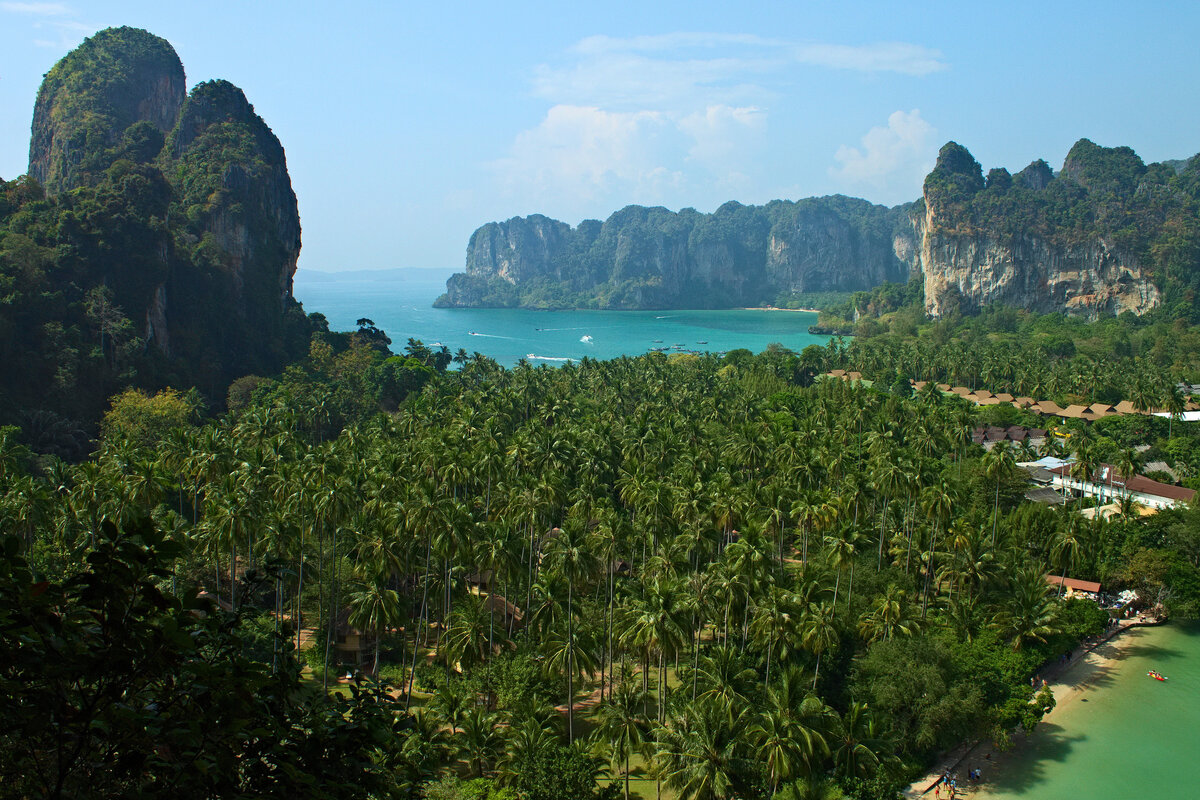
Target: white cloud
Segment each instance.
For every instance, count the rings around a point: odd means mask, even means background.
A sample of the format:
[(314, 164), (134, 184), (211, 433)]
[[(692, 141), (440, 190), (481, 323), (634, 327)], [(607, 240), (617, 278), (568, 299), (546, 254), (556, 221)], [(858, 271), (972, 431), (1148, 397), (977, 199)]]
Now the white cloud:
[(72, 12), (66, 5), (59, 3), (27, 2), (0, 2), (0, 9), (7, 12), (39, 16), (63, 16)]
[(613, 112), (586, 106), (557, 105), (552, 107), (539, 125), (518, 135), (508, 156), (492, 165), (506, 189), (532, 198), (535, 203), (561, 200), (569, 197), (573, 202), (586, 205), (618, 187), (644, 202), (653, 202), (665, 187), (678, 180), (678, 175), (664, 166), (661, 156), (665, 148), (664, 138), (671, 135), (672, 127), (665, 116), (656, 112)]
[(840, 146), (834, 156), (841, 166), (830, 169), (830, 174), (852, 184), (869, 186), (883, 193), (889, 202), (911, 199), (918, 194), (925, 175), (932, 166), (936, 152), (936, 129), (921, 117), (919, 110), (915, 109), (909, 112), (895, 111), (890, 115), (886, 126), (873, 127), (861, 138), (861, 147)]
[(801, 44), (792, 48), (792, 55), (798, 63), (829, 68), (869, 72), (892, 72), (909, 75), (920, 76), (945, 69), (946, 65), (941, 59), (941, 52), (909, 43), (896, 42), (856, 46), (829, 44)]
[(758, 107), (734, 107), (716, 104), (682, 118), (677, 123), (680, 130), (694, 141), (688, 152), (688, 159), (706, 166), (716, 172), (729, 171), (731, 162), (740, 161), (741, 157), (751, 155), (756, 140), (766, 127), (766, 112)]
[(533, 85), (535, 94), (552, 102), (605, 107), (658, 108), (702, 107), (714, 103), (734, 105), (760, 104), (773, 95), (768, 85), (773, 77), (803, 67), (874, 73), (890, 72), (919, 77), (946, 67), (940, 52), (912, 43), (890, 42), (861, 45), (785, 41), (744, 34), (678, 32), (625, 38), (594, 36), (583, 39), (568, 50), (563, 63), (536, 67)]
[[(490, 165), (503, 194), (520, 197), (526, 206), (569, 215), (586, 206), (588, 214), (603, 214), (629, 202), (695, 205), (713, 197), (744, 196), (770, 172), (762, 155), (767, 142), (768, 109), (804, 81), (797, 74), (815, 69), (920, 76), (946, 67), (939, 52), (909, 42), (854, 45), (789, 41), (736, 33), (678, 32), (625, 38), (594, 36), (578, 41), (555, 62), (534, 68), (531, 91), (550, 107), (542, 121), (516, 135), (508, 154)], [(917, 113), (893, 118), (892, 141), (873, 130), (864, 140), (864, 150), (845, 148), (837, 154), (846, 180), (863, 180), (883, 169), (888, 158), (899, 158), (923, 123)]]

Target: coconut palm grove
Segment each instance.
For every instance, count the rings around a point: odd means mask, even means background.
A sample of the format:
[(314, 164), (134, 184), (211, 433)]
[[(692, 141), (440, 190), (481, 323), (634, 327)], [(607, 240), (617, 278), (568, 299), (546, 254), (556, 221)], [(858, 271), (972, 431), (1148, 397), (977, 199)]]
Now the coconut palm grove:
[(1036, 725), (1048, 704), (1030, 685), (1033, 672), (1108, 624), (1107, 612), (1046, 582), (1047, 572), (1156, 587), (1185, 613), (1196, 600), (1195, 511), (1097, 520), (1024, 500), (1026, 480), (1002, 447), (987, 453), (970, 441), (971, 406), (937, 392), (901, 392), (813, 375), (846, 355), (836, 342), (825, 348), (639, 358), (506, 370), (477, 355), (446, 371), (450, 356), (411, 342), (405, 364), (414, 384), (390, 413), (379, 412), (381, 355), (364, 334), (316, 336), (311, 358), (237, 396), (226, 414), (199, 424), (186, 395), (127, 396), (109, 411), (95, 456), (75, 465), (36, 457), (6, 428), (1, 472), (5, 528), (2, 635), (4, 781), (19, 796), (277, 794), (398, 797), (889, 797), (940, 749), (971, 736), (1005, 740)]

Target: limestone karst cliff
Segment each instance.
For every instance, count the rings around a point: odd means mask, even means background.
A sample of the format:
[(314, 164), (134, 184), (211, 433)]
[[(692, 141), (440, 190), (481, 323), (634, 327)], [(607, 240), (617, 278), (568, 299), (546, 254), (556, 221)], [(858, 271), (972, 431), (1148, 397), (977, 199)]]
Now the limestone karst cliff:
[(124, 27), (101, 30), (59, 61), (45, 76), (35, 104), (29, 158), (29, 174), (51, 194), (98, 182), (109, 165), (120, 158), (144, 162), (152, 160), (161, 149), (164, 137), (176, 123), (186, 90), (184, 69), (174, 49), (165, 40), (134, 28)]
[(452, 276), (440, 306), (606, 307), (610, 308), (725, 307), (773, 301), (803, 292), (853, 291), (919, 276), (924, 288), (926, 311), (933, 316), (999, 303), (1042, 312), (1060, 311), (1092, 317), (1130, 312), (1140, 315), (1165, 303), (1176, 310), (1193, 307), (1200, 295), (1200, 160), (1146, 165), (1129, 147), (1105, 148), (1083, 139), (1072, 148), (1058, 174), (1041, 158), (1015, 174), (997, 167), (987, 174), (966, 149), (952, 142), (944, 146), (917, 202), (889, 209), (842, 196), (773, 203), (757, 208), (730, 202), (712, 214), (631, 206), (603, 221), (587, 220), (575, 228), (540, 215), (484, 225), (470, 238), (465, 271)]
[(282, 145), (237, 87), (223, 80), (202, 82), (186, 94), (183, 68), (170, 43), (145, 31), (128, 27), (99, 31), (50, 69), (36, 98), (28, 176), (0, 184), (0, 276), (22, 301), (0, 307), (0, 356), (29, 378), (17, 386), (0, 387), (0, 406), (9, 411), (29, 406), (84, 422), (96, 419), (106, 397), (124, 385), (196, 387), (218, 405), (230, 381), (245, 374), (274, 372), (306, 351), (311, 325), (291, 293), (301, 239), (299, 215)]
[(906, 239), (907, 219), (904, 208), (889, 209), (851, 198), (831, 197), (756, 206), (727, 203), (709, 215), (687, 208), (675, 214), (663, 208), (626, 207), (602, 222), (588, 219), (575, 228), (540, 215), (484, 225), (470, 237), (465, 272), (453, 275), (439, 304), (447, 306), (589, 306), (609, 308), (721, 307), (774, 301), (778, 294), (808, 291), (855, 291), (887, 281), (906, 281), (909, 267), (896, 252), (906, 253), (912, 244)]
[(1103, 177), (1113, 156), (1124, 162), (1115, 166), (1128, 172), (1131, 179), (1144, 168), (1128, 148), (1106, 152), (1086, 140), (1074, 147), (1058, 177), (1052, 176), (1044, 162), (1036, 162), (1018, 174), (1016, 182), (993, 170), (985, 183), (980, 166), (965, 149), (953, 142), (943, 147), (937, 164), (926, 180), (923, 201), (914, 207), (911, 217), (918, 245), (913, 266), (923, 277), (927, 313), (938, 317), (952, 308), (975, 307), (998, 303), (1041, 312), (1064, 311), (1092, 317), (1126, 312), (1142, 314), (1159, 304), (1160, 294), (1135, 238), (1100, 223), (1089, 195), (1110, 190)]

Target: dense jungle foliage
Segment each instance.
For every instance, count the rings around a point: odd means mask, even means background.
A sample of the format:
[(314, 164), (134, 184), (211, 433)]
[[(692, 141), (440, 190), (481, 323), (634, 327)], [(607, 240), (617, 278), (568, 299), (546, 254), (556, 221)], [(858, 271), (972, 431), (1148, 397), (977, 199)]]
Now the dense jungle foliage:
[[(237, 302), (222, 289), (226, 274), (223, 263), (194, 252), (196, 240), (184, 225), (173, 222), (174, 192), (158, 168), (123, 160), (114, 163), (95, 187), (79, 188), (51, 199), (28, 177), (0, 183), (0, 355), (4, 376), (0, 383), (0, 423), (22, 425), (34, 448), (77, 460), (86, 454), (109, 396), (123, 388), (197, 387), (209, 403), (220, 406), (230, 380), (249, 372), (273, 372), (304, 353), (313, 324), (291, 299), (278, 330), (242, 324), (225, 312)], [(147, 313), (161, 284), (168, 281), (178, 288), (195, 288), (187, 304), (173, 295), (171, 357), (147, 338)], [(238, 336), (254, 340), (239, 347)], [(236, 348), (236, 362), (227, 353)]]
[[(237, 712), (251, 718), (235, 741), (200, 753), (205, 760), (258, 751), (279, 726), (294, 726), (265, 757), (291, 779), (326, 787), (357, 771), (376, 796), (578, 798), (662, 792), (676, 798), (889, 797), (939, 749), (971, 736), (1008, 737), (1037, 723), (1051, 699), (1033, 694), (1030, 675), (1106, 625), (1107, 614), (1088, 601), (1062, 599), (1046, 572), (1104, 581), (1108, 590), (1131, 587), (1180, 616), (1200, 613), (1200, 518), (1194, 508), (1098, 521), (1023, 500), (1027, 479), (1004, 447), (985, 453), (970, 442), (974, 408), (942, 396), (812, 377), (845, 356), (839, 347), (633, 359), (505, 370), (480, 355), (456, 357), (410, 342), (405, 356), (387, 356), (384, 333), (363, 319), (358, 334), (315, 337), (309, 358), (278, 377), (239, 385), (231, 413), (202, 425), (187, 417), (185, 397), (167, 397), (141, 425), (133, 397), (115, 407), (94, 460), (75, 466), (27, 451), (9, 428), (0, 442), (0, 514), (10, 534), (3, 573), (18, 623), (0, 626), (6, 646), (22, 641), (28, 657), (5, 662), (2, 679), (23, 700), (2, 710), (6, 752), (37, 761), (48, 743), (20, 735), (37, 722), (30, 705), (42, 698), (77, 709), (107, 684), (104, 677), (23, 683), (42, 664), (47, 625), (62, 626), (79, 662), (113, 644), (71, 616), (114, 604), (132, 610), (120, 639), (136, 653), (150, 636), (170, 635), (166, 663), (151, 661), (119, 729), (132, 732), (151, 714), (169, 737), (183, 737), (184, 709), (161, 715), (163, 687), (210, 685), (215, 653), (247, 641), (259, 664), (248, 669), (262, 701)], [(83, 714), (76, 736), (87, 757), (66, 767), (65, 786), (101, 773), (115, 787), (157, 790), (167, 778), (93, 746)], [(344, 700), (305, 694), (301, 684), (338, 689), (343, 658), (391, 688)], [(340, 759), (296, 759), (318, 748), (345, 713), (364, 720)], [(199, 590), (228, 610), (188, 616)], [(174, 765), (171, 740), (147, 756)], [(174, 412), (181, 422), (165, 433), (155, 424)]]

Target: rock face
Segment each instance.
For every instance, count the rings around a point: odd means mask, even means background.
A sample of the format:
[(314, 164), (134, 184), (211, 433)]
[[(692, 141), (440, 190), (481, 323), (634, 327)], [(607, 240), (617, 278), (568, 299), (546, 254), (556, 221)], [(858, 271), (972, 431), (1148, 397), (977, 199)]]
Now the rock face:
[(123, 27), (100, 31), (58, 62), (45, 77), (36, 100), (30, 148), (29, 175), (39, 181), (50, 195), (85, 185), (94, 185), (107, 167), (119, 157), (145, 162), (156, 156), (166, 133), (174, 127), (185, 95), (185, 74), (180, 60), (168, 42), (138, 29)]
[(904, 213), (850, 198), (831, 197), (793, 202), (779, 201), (760, 207), (728, 203), (709, 216), (687, 208), (675, 214), (663, 208), (625, 207), (603, 222), (587, 220), (575, 228), (540, 215), (487, 224), (473, 233), (467, 250), (466, 271), (451, 277), (439, 306), (569, 306), (618, 308), (726, 307), (774, 301), (780, 293), (866, 289), (883, 281), (907, 281), (909, 267), (897, 254), (897, 246), (906, 251), (914, 246)]
[(465, 272), (452, 276), (439, 306), (605, 307), (610, 308), (727, 307), (766, 302), (804, 292), (855, 291), (921, 276), (927, 312), (934, 317), (997, 303), (1043, 312), (1061, 311), (1091, 317), (1129, 312), (1140, 315), (1164, 303), (1183, 308), (1200, 295), (1200, 201), (1200, 158), (1146, 166), (1129, 147), (1105, 148), (1083, 138), (1071, 149), (1058, 176), (1041, 158), (1015, 174), (995, 167), (987, 175), (968, 151), (953, 141), (944, 146), (917, 202), (890, 209), (839, 196), (749, 207), (730, 202), (712, 214), (630, 206), (603, 221), (585, 221), (577, 229), (539, 215), (484, 225), (469, 240)]
[[(1159, 304), (1160, 293), (1142, 260), (1099, 226), (1089, 230), (1068, 229), (1059, 219), (1062, 207), (1089, 210), (1093, 193), (1108, 198), (1119, 190), (1135, 195), (1138, 174), (1146, 169), (1129, 148), (1104, 149), (1084, 140), (1073, 148), (1059, 176), (1053, 176), (1044, 161), (1036, 161), (1010, 181), (982, 181), (980, 166), (964, 148), (952, 142), (943, 147), (937, 164), (926, 180), (922, 205), (918, 204), (911, 217), (918, 245), (913, 266), (923, 275), (926, 310), (933, 317), (996, 303), (1042, 312), (1062, 311), (1092, 317), (1130, 312), (1142, 314)], [(1132, 183), (1124, 188), (1114, 185), (1122, 180)]]
[(123, 244), (121, 258), (97, 258), (88, 280), (113, 288), (115, 302), (137, 325), (143, 340), (179, 364), (184, 379), (220, 393), (220, 385), (247, 373), (276, 371), (307, 344), (307, 322), (292, 295), (292, 281), (302, 243), (299, 215), (282, 145), (237, 87), (223, 79), (199, 83), (186, 97), (183, 66), (169, 42), (136, 28), (101, 30), (66, 56), (48, 73), (39, 92), (34, 116), (29, 172), (51, 196), (79, 188), (112, 194), (129, 193), (131, 175), (147, 186), (160, 187), (154, 208), (136, 198), (122, 198), (138, 207), (146, 229)]

